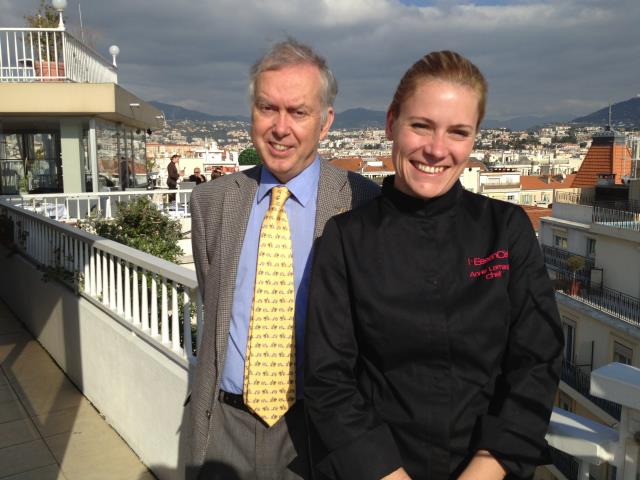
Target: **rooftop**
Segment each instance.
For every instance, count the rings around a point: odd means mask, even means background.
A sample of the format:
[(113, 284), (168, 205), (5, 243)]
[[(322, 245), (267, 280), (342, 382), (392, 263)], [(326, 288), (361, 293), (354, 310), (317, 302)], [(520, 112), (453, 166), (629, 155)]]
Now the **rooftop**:
[(151, 480), (155, 478), (147, 469), (124, 441), (78, 390), (42, 347), (25, 329), (4, 303), (0, 302), (0, 479), (30, 478), (34, 479), (83, 480), (96, 477), (96, 472), (100, 472), (100, 478), (142, 480)]

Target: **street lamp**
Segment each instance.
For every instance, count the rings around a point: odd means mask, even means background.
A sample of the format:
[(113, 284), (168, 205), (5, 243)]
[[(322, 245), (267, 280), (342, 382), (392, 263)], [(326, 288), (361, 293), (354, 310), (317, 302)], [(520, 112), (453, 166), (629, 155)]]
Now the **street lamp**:
[(120, 52), (120, 50), (118, 46), (117, 45), (113, 45), (109, 47), (109, 52), (112, 56), (112, 61), (113, 67), (117, 67), (116, 58)]
[(67, 0), (52, 0), (52, 6), (58, 11), (59, 17), (59, 23), (58, 28), (60, 29), (64, 29), (63, 14), (63, 12), (67, 5)]

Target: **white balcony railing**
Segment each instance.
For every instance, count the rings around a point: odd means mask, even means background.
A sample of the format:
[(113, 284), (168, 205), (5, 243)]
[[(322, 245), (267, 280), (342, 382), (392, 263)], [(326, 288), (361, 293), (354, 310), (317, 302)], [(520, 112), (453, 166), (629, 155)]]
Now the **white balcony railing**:
[(111, 63), (63, 29), (57, 28), (0, 28), (0, 82), (24, 82), (67, 81), (83, 83), (117, 83), (117, 70)]
[(4, 227), (3, 232), (10, 232), (12, 247), (35, 264), (47, 274), (73, 286), (79, 294), (88, 298), (120, 321), (130, 325), (142, 336), (161, 348), (166, 349), (190, 362), (194, 361), (197, 333), (202, 322), (203, 309), (195, 272), (143, 252), (72, 227), (11, 204), (7, 199), (1, 199), (0, 204), (0, 215), (4, 216), (4, 222), (12, 224), (10, 228)]
[(3, 197), (5, 202), (23, 209), (34, 212), (55, 220), (64, 221), (71, 221), (84, 219), (90, 214), (99, 212), (102, 217), (108, 219), (113, 218), (117, 211), (118, 203), (122, 202), (126, 203), (137, 198), (146, 197), (162, 211), (168, 215), (179, 218), (190, 217), (189, 203), (192, 189), (182, 190), (157, 189), (155, 190), (130, 190), (109, 192), (81, 193), (66, 194), (62, 193), (40, 194), (10, 195)]
[(592, 371), (590, 383), (590, 394), (608, 401), (621, 404), (621, 417), (614, 429), (604, 425), (557, 408), (553, 410), (547, 436), (547, 440), (551, 446), (571, 456), (578, 465), (576, 480), (590, 480), (589, 466), (608, 463), (616, 468), (615, 480), (636, 480), (639, 471), (638, 464), (640, 457), (640, 369), (632, 366), (618, 363), (612, 363)]

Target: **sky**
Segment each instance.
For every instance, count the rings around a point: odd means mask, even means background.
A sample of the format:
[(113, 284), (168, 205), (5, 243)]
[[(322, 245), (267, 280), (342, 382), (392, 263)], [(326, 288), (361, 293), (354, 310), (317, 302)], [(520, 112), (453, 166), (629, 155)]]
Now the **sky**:
[[(640, 2), (633, 0), (263, 0), (80, 0), (84, 27), (99, 52), (107, 58), (109, 45), (119, 45), (119, 84), (144, 100), (155, 100), (218, 115), (249, 115), (246, 90), (249, 66), (275, 42), (291, 36), (314, 47), (328, 62), (337, 77), (340, 91), (335, 106), (337, 112), (356, 107), (385, 111), (403, 72), (423, 55), (434, 50), (454, 50), (466, 56), (480, 68), (489, 82), (487, 118), (501, 120), (521, 116), (579, 116), (640, 94)], [(0, 27), (24, 26), (24, 15), (34, 13), (40, 0), (0, 0)], [(78, 0), (67, 0), (66, 21), (69, 31), (79, 32)]]

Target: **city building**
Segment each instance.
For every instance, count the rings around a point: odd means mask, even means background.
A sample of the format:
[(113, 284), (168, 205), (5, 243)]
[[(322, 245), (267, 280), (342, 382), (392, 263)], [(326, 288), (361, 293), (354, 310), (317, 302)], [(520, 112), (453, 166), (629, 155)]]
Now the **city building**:
[[(640, 368), (640, 179), (626, 179), (624, 184), (621, 179), (628, 171), (627, 152), (623, 136), (610, 130), (594, 135), (594, 141), (581, 169), (576, 176), (582, 187), (569, 192), (555, 191), (552, 215), (540, 219), (541, 225), (539, 235), (545, 260), (555, 284), (565, 340), (564, 362), (560, 386), (557, 397), (557, 405), (563, 409), (607, 426), (615, 426), (628, 421), (622, 417), (620, 405), (594, 396), (590, 385), (591, 375), (593, 371), (613, 361)], [(596, 480), (615, 478), (616, 470), (610, 463), (604, 462), (600, 466), (592, 465), (588, 474)], [(577, 467), (573, 459), (561, 455), (556, 458), (566, 473), (567, 466)], [(630, 419), (635, 430), (640, 432), (640, 418)], [(636, 464), (639, 458), (631, 458)]]

